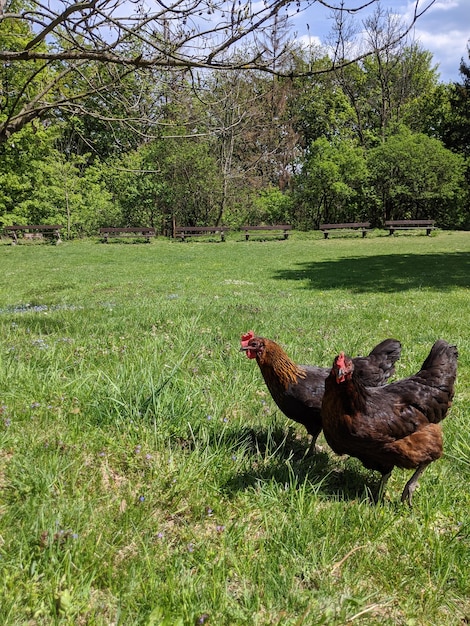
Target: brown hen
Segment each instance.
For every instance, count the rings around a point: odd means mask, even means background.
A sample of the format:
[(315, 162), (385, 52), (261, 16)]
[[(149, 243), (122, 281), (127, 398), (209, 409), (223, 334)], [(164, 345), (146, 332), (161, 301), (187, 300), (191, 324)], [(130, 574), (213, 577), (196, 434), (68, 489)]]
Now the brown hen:
[(322, 406), (322, 415), (324, 435), (332, 450), (341, 455), (346, 454), (358, 458), (366, 468), (379, 471), (382, 475), (378, 499), (382, 499), (386, 483), (394, 467), (416, 470), (404, 489), (401, 499), (411, 505), (413, 494), (420, 476), (431, 462), (441, 457), (443, 449), (442, 432), (440, 423), (445, 417), (452, 402), (457, 369), (457, 348), (439, 339), (433, 346), (419, 372), (412, 376), (380, 388), (368, 388), (355, 368), (354, 360), (342, 353), (335, 358), (331, 372), (326, 380)]

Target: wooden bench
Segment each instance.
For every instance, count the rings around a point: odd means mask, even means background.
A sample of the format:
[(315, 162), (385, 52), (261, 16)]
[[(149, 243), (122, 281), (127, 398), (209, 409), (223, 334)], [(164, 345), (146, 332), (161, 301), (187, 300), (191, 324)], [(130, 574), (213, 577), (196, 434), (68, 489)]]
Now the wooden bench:
[(425, 229), (428, 236), (432, 233), (430, 232), (435, 229), (435, 220), (389, 220), (385, 222), (385, 226), (389, 231), (389, 235), (393, 235), (396, 230)]
[(175, 227), (174, 232), (174, 238), (180, 238), (183, 242), (189, 237), (205, 236), (214, 235), (220, 235), (221, 241), (225, 241), (225, 233), (230, 230), (228, 227), (213, 227), (184, 226), (180, 227)]
[(44, 239), (44, 237), (51, 239), (55, 239), (57, 244), (61, 242), (60, 231), (64, 226), (59, 225), (13, 225), (4, 227), (4, 233), (12, 238), (12, 245), (18, 244), (18, 233), (24, 240)]
[(251, 233), (257, 232), (264, 231), (277, 236), (282, 233), (284, 241), (288, 239), (289, 231), (292, 230), (292, 226), (288, 224), (280, 224), (276, 225), (267, 225), (249, 226), (245, 226), (241, 227), (241, 231), (245, 233), (245, 240), (248, 241)]
[(362, 237), (364, 238), (370, 228), (370, 222), (356, 222), (354, 223), (320, 224), (320, 229), (323, 233), (324, 239), (328, 239), (330, 232), (338, 230), (359, 231), (362, 233)]
[(100, 233), (103, 237), (103, 242), (108, 243), (109, 238), (122, 237), (120, 236), (129, 237), (140, 237), (145, 238), (148, 243), (150, 242), (150, 237), (154, 237), (156, 234), (155, 228), (147, 227), (104, 227), (100, 229)]

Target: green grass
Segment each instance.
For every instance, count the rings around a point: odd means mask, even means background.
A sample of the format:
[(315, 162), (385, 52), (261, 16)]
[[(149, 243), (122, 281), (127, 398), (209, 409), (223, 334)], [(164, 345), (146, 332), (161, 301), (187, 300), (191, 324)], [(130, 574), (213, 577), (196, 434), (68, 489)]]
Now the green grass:
[[(470, 537), (469, 340), (470, 233), (437, 232), (431, 237), (415, 235), (322, 238), (294, 232), (288, 241), (243, 242), (233, 234), (226, 243), (156, 241), (151, 244), (102, 244), (92, 241), (45, 245), (0, 245), (0, 603), (0, 624), (177, 625), (329, 625), (366, 624), (452, 626), (470, 621)], [(437, 337), (459, 345), (459, 372), (454, 404), (444, 424), (445, 455), (424, 472), (411, 510), (398, 502), (409, 472), (394, 470), (383, 506), (370, 505), (380, 477), (356, 461), (333, 455), (321, 436), (324, 451), (313, 458), (306, 457), (306, 432), (279, 413), (267, 392), (256, 364), (239, 352), (239, 336), (249, 329), (279, 341), (298, 362), (329, 365), (339, 350), (362, 355), (388, 335), (402, 340), (398, 377), (416, 372)]]

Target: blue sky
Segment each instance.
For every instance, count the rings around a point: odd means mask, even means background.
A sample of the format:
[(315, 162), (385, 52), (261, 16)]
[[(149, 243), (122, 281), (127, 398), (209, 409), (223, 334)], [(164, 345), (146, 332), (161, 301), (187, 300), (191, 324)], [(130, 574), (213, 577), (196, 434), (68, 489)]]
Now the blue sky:
[[(467, 44), (470, 38), (470, 0), (436, 0), (432, 6), (419, 18), (412, 33), (412, 37), (433, 54), (433, 63), (439, 65), (440, 80), (444, 82), (453, 81), (460, 81), (459, 68), (461, 57), (468, 64)], [(311, 8), (298, 14), (292, 19), (292, 25), (302, 39), (307, 40), (306, 25), (308, 22), (310, 38), (313, 42), (324, 43), (332, 24), (324, 7), (315, 3)], [(409, 23), (415, 5), (415, 0), (400, 0), (394, 2), (390, 0), (382, 0), (382, 7), (389, 9)], [(358, 0), (345, 2), (347, 6), (360, 6), (363, 2)], [(420, 0), (419, 6), (423, 7), (429, 5), (429, 0)], [(361, 12), (362, 19), (367, 13)]]
[(424, 48), (432, 52), (434, 60), (439, 63), (439, 70), (441, 74), (441, 78), (445, 83), (449, 80), (460, 80), (458, 69), (462, 56), (466, 64), (470, 63), (467, 51), (467, 44), (470, 38), (470, 0), (441, 0), (434, 5), (418, 20), (415, 30), (416, 39), (420, 41)]

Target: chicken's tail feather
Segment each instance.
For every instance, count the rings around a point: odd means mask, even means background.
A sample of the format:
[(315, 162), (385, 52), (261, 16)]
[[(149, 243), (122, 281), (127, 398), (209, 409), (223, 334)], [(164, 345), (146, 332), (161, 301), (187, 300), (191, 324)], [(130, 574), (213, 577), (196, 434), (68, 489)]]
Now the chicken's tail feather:
[(397, 339), (388, 338), (383, 341), (373, 348), (368, 357), (371, 362), (375, 362), (377, 369), (377, 377), (376, 385), (384, 385), (395, 373), (395, 364), (401, 355), (401, 344)]
[(400, 358), (401, 354), (401, 342), (395, 339), (389, 338), (383, 341), (376, 346), (374, 348), (370, 353), (369, 356), (381, 356), (385, 364), (387, 361), (390, 365), (394, 365), (396, 361)]
[(453, 387), (457, 372), (457, 368), (458, 350), (456, 346), (450, 344), (444, 340), (440, 339), (434, 343), (429, 354), (423, 363), (420, 372), (416, 375), (426, 379), (426, 383), (442, 387)]

